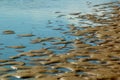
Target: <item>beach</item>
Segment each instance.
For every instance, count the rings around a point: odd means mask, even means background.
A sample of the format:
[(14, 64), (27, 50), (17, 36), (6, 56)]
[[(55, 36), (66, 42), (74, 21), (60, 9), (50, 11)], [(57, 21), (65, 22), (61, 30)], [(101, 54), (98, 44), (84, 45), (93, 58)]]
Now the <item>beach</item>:
[(0, 4), (1, 8), (0, 9), (0, 49), (0, 80), (58, 80), (120, 80), (120, 6), (120, 2), (116, 0), (110, 0), (106, 1), (102, 0), (96, 2), (95, 0), (87, 0), (83, 1), (79, 0), (75, 1), (73, 0), (67, 1), (61, 0), (57, 1), (57, 0), (46, 1), (42, 0), (38, 1), (39, 0), (22, 1), (18, 2), (14, 0), (10, 2), (3, 0)]

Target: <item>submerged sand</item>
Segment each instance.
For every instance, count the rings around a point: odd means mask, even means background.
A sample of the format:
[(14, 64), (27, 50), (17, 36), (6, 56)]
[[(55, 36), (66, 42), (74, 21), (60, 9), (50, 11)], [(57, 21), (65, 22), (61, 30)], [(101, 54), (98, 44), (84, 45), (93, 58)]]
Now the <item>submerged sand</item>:
[[(19, 78), (23, 79), (32, 80), (79, 80), (120, 80), (120, 7), (116, 5), (120, 5), (120, 3), (118, 2), (114, 2), (112, 3), (108, 3), (94, 6), (96, 13), (103, 11), (105, 11), (102, 15), (92, 14), (85, 14), (83, 15), (79, 13), (70, 13), (71, 16), (76, 16), (75, 18), (79, 19), (83, 19), (91, 21), (94, 23), (97, 23), (101, 25), (91, 26), (83, 26), (82, 29), (79, 27), (74, 26), (76, 25), (69, 25), (69, 31), (68, 31), (63, 34), (68, 34), (72, 36), (74, 36), (79, 37), (73, 40), (67, 40), (59, 38), (52, 37), (44, 38), (37, 38), (31, 41), (32, 44), (35, 44), (48, 41), (52, 43), (51, 47), (47, 48), (43, 48), (36, 50), (32, 50), (25, 52), (21, 52), (15, 56), (11, 56), (10, 59), (6, 60), (0, 60), (0, 80), (12, 80), (11, 77), (15, 80), (19, 79)], [(54, 54), (56, 53), (50, 49), (56, 49), (61, 50), (67, 47), (68, 51), (69, 52), (62, 54)], [(21, 45), (15, 46), (17, 45), (13, 46), (8, 46), (7, 48), (25, 48), (27, 47)], [(17, 59), (21, 59), (23, 57), (30, 57), (28, 58), (24, 58), (24, 60), (28, 61), (28, 66), (26, 62), (22, 61), (17, 61)], [(31, 34), (22, 34), (21, 37), (29, 37), (34, 36)], [(15, 32), (10, 30), (9, 31), (5, 31), (2, 33), (8, 34), (12, 34)], [(96, 45), (89, 44), (88, 45), (87, 40), (91, 43), (96, 44)], [(62, 44), (64, 45), (55, 47), (54, 46)], [(6, 68), (7, 65), (10, 65), (10, 68)], [(68, 48), (72, 46), (72, 49)]]

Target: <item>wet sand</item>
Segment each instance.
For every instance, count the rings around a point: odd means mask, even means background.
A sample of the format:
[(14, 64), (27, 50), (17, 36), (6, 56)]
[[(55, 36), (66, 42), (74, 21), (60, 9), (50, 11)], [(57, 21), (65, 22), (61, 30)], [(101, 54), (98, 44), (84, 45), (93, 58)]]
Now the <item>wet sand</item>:
[[(114, 2), (110, 3), (102, 4), (98, 5), (94, 5), (93, 8), (97, 8), (95, 10), (95, 14), (84, 14), (76, 13), (78, 12), (67, 14), (73, 17), (74, 19), (78, 19), (87, 20), (93, 22), (93, 24), (100, 24), (93, 26), (89, 25), (87, 26), (83, 26), (82, 28), (72, 24), (68, 25), (67, 29), (69, 30), (65, 31), (61, 29), (57, 29), (57, 31), (63, 31), (62, 33), (70, 36), (74, 36), (77, 38), (72, 40), (67, 40), (63, 38), (55, 37), (48, 37), (44, 38), (38, 37), (30, 41), (30, 44), (35, 44), (42, 43), (45, 47), (46, 43), (44, 42), (48, 42), (52, 44), (49, 47), (45, 48), (44, 47), (39, 49), (19, 52), (17, 55), (11, 56), (7, 59), (1, 59), (0, 62), (0, 79), (3, 80), (26, 80), (24, 79), (31, 80), (82, 80), (120, 80), (120, 6), (119, 8), (120, 3), (118, 2)], [(15, 35), (21, 37), (29, 37), (36, 36), (33, 34), (22, 34), (18, 35), (12, 30), (2, 31), (6, 34), (4, 35)], [(6, 48), (20, 49), (25, 48), (27, 47), (23, 45), (13, 45), (11, 46), (6, 46)], [(54, 50), (54, 49), (58, 50), (58, 51), (66, 49), (68, 51), (67, 52), (56, 54)], [(104, 11), (104, 13), (100, 14), (98, 14), (102, 11)]]

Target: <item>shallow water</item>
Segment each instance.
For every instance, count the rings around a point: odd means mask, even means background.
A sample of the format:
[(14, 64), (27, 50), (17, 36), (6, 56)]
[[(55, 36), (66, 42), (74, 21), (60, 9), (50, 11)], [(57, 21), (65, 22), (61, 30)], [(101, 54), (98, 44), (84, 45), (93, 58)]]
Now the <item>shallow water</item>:
[[(30, 41), (38, 37), (42, 38), (51, 37), (65, 38), (67, 40), (72, 40), (76, 39), (76, 36), (66, 35), (68, 34), (63, 34), (61, 33), (68, 30), (68, 24), (74, 24), (78, 26), (81, 26), (81, 24), (78, 24), (79, 20), (73, 19), (69, 19), (72, 17), (68, 15), (68, 14), (76, 12), (80, 12), (83, 14), (89, 13), (93, 13), (93, 9), (92, 6), (98, 4), (100, 4), (110, 2), (114, 2), (119, 0), (75, 0), (32, 0), (0, 0), (0, 44), (4, 44), (2, 45), (0, 45), (0, 59), (7, 59), (11, 56), (14, 56), (18, 54), (19, 52), (15, 51), (19, 49), (14, 49), (8, 48), (5, 46), (22, 45), (26, 46), (27, 47), (19, 50), (27, 51), (36, 49), (52, 47), (50, 46), (52, 45), (49, 41), (41, 43), (35, 44), (31, 44)], [(71, 46), (70, 48), (66, 48), (61, 50), (56, 50), (55, 48), (51, 49), (57, 54), (61, 54), (66, 52), (73, 48)], [(36, 36), (30, 37), (19, 37), (16, 35), (23, 34), (28, 34), (26, 33), (31, 33), (35, 35)], [(5, 30), (11, 30), (15, 31), (15, 34), (8, 35), (4, 35), (3, 32)], [(18, 61), (23, 61), (27, 63), (27, 60), (21, 60), (24, 58), (19, 58), (21, 59), (15, 59)], [(71, 59), (67, 61), (70, 62), (75, 62), (75, 60)], [(62, 30), (56, 30), (54, 29), (59, 28), (64, 29)], [(92, 63), (97, 63), (95, 64), (99, 63), (94, 61), (89, 61)], [(65, 69), (63, 68), (62, 68), (58, 70), (64, 71)], [(81, 56), (79, 56), (75, 58), (81, 58)], [(46, 56), (41, 56), (44, 58), (46, 58)], [(60, 46), (65, 46), (61, 44)], [(70, 71), (68, 70), (66, 68), (66, 71)], [(72, 45), (67, 45), (70, 46)], [(15, 78), (14, 80), (16, 80)], [(86, 56), (85, 57), (86, 59)]]
[[(4, 54), (0, 56), (0, 58), (8, 58), (9, 56), (17, 54), (13, 49), (6, 48), (5, 47), (6, 46), (16, 45), (20, 45), (21, 44), (26, 46), (28, 48), (26, 48), (22, 50), (27, 51), (33, 49), (38, 49), (44, 46), (41, 45), (39, 44), (32, 45), (34, 44), (29, 44), (30, 40), (34, 39), (36, 37), (63, 37), (70, 39), (74, 39), (75, 37), (70, 36), (62, 34), (56, 30), (56, 31), (49, 28), (46, 26), (52, 26), (52, 28), (61, 27), (61, 26), (58, 25), (65, 25), (61, 28), (64, 28), (68, 26), (67, 24), (75, 24), (75, 21), (73, 20), (69, 20), (68, 17), (70, 16), (64, 16), (60, 18), (55, 18), (59, 15), (66, 15), (70, 13), (77, 12), (88, 13), (92, 12), (92, 8), (90, 8), (92, 5), (97, 4), (111, 2), (118, 1), (116, 0), (97, 0), (99, 1), (93, 0), (76, 0), (78, 1), (70, 0), (25, 0), (27, 1), (21, 0), (20, 1), (14, 0), (11, 1), (7, 0), (1, 0), (0, 3), (0, 40), (1, 38), (0, 43), (5, 44), (3, 45), (1, 45), (0, 48), (4, 48), (4, 50), (0, 50), (0, 53)], [(28, 38), (20, 38), (15, 35), (29, 33), (31, 33), (35, 35), (37, 35), (36, 36)], [(5, 30), (13, 30), (17, 33), (13, 35), (3, 35), (1, 32)], [(55, 12), (60, 12), (62, 13), (55, 14)], [(45, 45), (44, 47), (46, 47)], [(91, 5), (88, 5), (89, 4)], [(50, 22), (52, 23), (49, 23)]]

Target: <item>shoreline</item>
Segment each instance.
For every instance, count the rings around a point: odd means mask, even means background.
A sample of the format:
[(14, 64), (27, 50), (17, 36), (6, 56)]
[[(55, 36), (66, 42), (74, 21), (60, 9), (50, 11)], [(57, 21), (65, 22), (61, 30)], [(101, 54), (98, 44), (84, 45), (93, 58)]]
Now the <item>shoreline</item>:
[[(73, 13), (69, 14), (76, 17), (74, 18), (86, 20), (90, 21), (94, 23), (100, 24), (101, 25), (94, 26), (88, 25), (90, 26), (83, 26), (82, 28), (78, 27), (75, 25), (69, 25), (67, 29), (69, 30), (64, 32), (64, 34), (77, 37), (75, 38), (77, 39), (68, 40), (70, 39), (66, 40), (63, 36), (63, 38), (50, 37), (44, 38), (39, 37), (34, 39), (32, 39), (30, 44), (37, 44), (42, 43), (42, 46), (45, 46), (47, 44), (44, 42), (50, 42), (48, 43), (53, 44), (48, 48), (44, 47), (39, 49), (26, 51), (21, 52), (14, 56), (10, 56), (8, 60), (0, 60), (0, 79), (7, 80), (18, 79), (41, 80), (49, 80), (47, 79), (54, 80), (104, 80), (119, 80), (120, 78), (120, 66), (119, 68), (120, 61), (120, 32), (120, 7), (115, 5), (119, 5), (120, 3), (113, 3), (115, 2), (111, 3), (93, 6), (96, 8), (95, 12), (96, 14), (85, 14), (83, 15), (79, 13)], [(23, 45), (15, 45), (13, 46), (9, 46), (6, 48), (11, 48), (16, 49), (27, 48)], [(58, 51), (63, 50), (68, 50), (68, 51), (61, 54), (56, 54), (54, 50), (52, 49), (57, 49)], [(31, 34), (22, 34), (19, 36), (24, 37), (31, 37), (35, 34), (29, 33)], [(13, 31), (8, 30), (6, 35), (13, 35), (14, 31)], [(102, 15), (97, 15), (98, 12), (101, 12), (102, 10), (105, 11)], [(54, 29), (58, 31), (64, 30), (62, 29)], [(19, 61), (19, 59), (23, 59), (23, 61)], [(6, 68), (7, 65), (9, 65), (9, 68)], [(106, 10), (110, 9), (110, 11)], [(6, 72), (11, 72), (9, 73)]]

